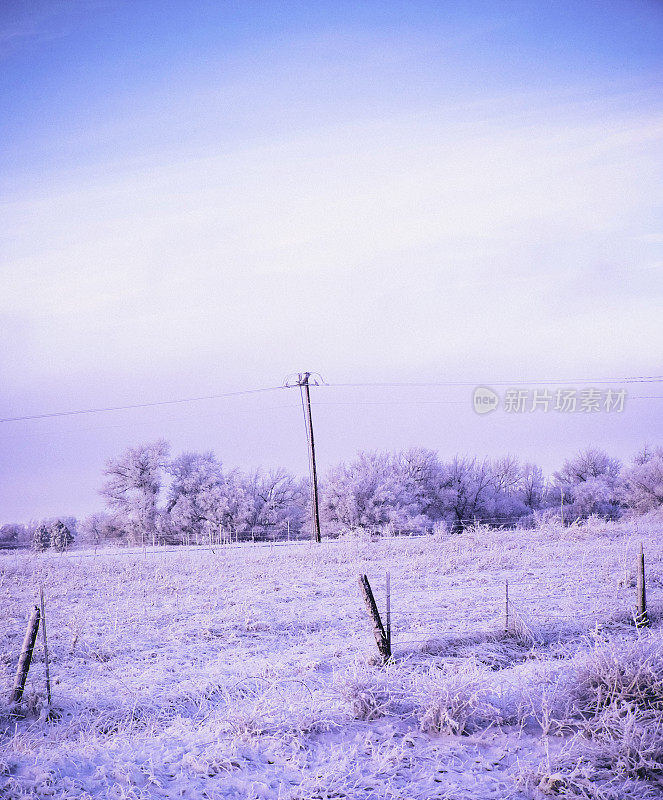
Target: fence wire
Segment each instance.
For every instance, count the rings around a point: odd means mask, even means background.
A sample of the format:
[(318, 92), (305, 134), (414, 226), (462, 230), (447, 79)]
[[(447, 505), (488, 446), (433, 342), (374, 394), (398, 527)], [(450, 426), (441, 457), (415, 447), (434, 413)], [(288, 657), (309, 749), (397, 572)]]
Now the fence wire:
[[(123, 585), (121, 569), (115, 593), (103, 598), (81, 584), (75, 591), (65, 583), (46, 587), (46, 618), (54, 697), (57, 705), (60, 682), (71, 692), (74, 685), (81, 696), (93, 696), (101, 684), (108, 692), (130, 698), (143, 697), (151, 688), (145, 685), (145, 675), (152, 675), (155, 684), (187, 677), (188, 670), (202, 680), (210, 665), (226, 660), (227, 671), (237, 677), (276, 642), (281, 656), (291, 648), (324, 648), (320, 659), (342, 670), (360, 655), (375, 652), (371, 629), (354, 580), (341, 587), (344, 596), (318, 592), (313, 585), (296, 582), (280, 588), (278, 616), (271, 615), (273, 596), (265, 587), (256, 586), (250, 601), (232, 602), (233, 587), (208, 581), (208, 595), (193, 591), (191, 583), (177, 583), (177, 575), (155, 573), (155, 562), (146, 573), (140, 573), (141, 551), (135, 551)], [(538, 575), (509, 569), (482, 578), (460, 581), (456, 575), (405, 575), (394, 569), (390, 581), (392, 649), (396, 656), (426, 650), (446, 641), (501, 634), (507, 628), (535, 642), (566, 635), (579, 636), (606, 625), (632, 625), (637, 602), (635, 580), (631, 577), (593, 591), (573, 575), (561, 576), (570, 589), (547, 588)], [(29, 616), (40, 595), (36, 584), (20, 598), (6, 597), (0, 619), (0, 696), (8, 698)], [(39, 632), (28, 682), (28, 692), (41, 692), (45, 679), (44, 653)], [(385, 573), (368, 574), (380, 613), (386, 620)], [(647, 584), (649, 607), (656, 613), (663, 608), (663, 589), (657, 578)], [(70, 553), (55, 558), (63, 571), (77, 570), (78, 559), (95, 555)], [(506, 579), (509, 585), (509, 619), (506, 618)], [(154, 593), (153, 575), (160, 575), (159, 593)], [(184, 559), (196, 551), (173, 550)]]

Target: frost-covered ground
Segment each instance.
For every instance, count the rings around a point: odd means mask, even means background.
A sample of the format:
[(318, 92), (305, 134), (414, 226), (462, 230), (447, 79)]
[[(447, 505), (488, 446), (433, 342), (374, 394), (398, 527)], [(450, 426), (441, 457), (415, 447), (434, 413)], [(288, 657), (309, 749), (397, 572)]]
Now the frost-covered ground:
[[(663, 797), (663, 646), (657, 614), (663, 595), (662, 524), (650, 521), (531, 531), (472, 530), (458, 536), (371, 540), (363, 537), (314, 545), (216, 547), (210, 550), (72, 552), (64, 555), (15, 552), (0, 555), (0, 690), (0, 796), (149, 798), (454, 798), (532, 797), (544, 792), (563, 797)], [(7, 702), (27, 617), (43, 584), (45, 590), (55, 720), (46, 719), (43, 654), (39, 641), (23, 704), (10, 715)], [(381, 667), (357, 584), (358, 574), (367, 573), (383, 612), (386, 570), (391, 574), (394, 663)], [(646, 552), (652, 628), (643, 632), (633, 626), (636, 551), (642, 541)], [(504, 632), (505, 579), (509, 579), (511, 605), (510, 631)]]

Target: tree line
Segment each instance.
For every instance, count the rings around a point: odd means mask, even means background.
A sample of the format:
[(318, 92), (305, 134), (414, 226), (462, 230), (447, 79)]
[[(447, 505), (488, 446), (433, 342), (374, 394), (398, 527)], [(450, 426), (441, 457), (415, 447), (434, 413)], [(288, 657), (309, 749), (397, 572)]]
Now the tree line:
[[(597, 448), (585, 449), (564, 462), (562, 468), (547, 478), (539, 466), (510, 456), (494, 459), (458, 456), (444, 462), (434, 450), (415, 448), (398, 452), (361, 452), (351, 461), (332, 466), (321, 482), (321, 517), (324, 535), (337, 535), (360, 527), (376, 533), (422, 534), (443, 528), (455, 533), (477, 523), (500, 527), (533, 526), (551, 518), (564, 525), (593, 516), (614, 520), (627, 513), (639, 514), (663, 507), (663, 448), (644, 447), (626, 465)], [(310, 483), (282, 469), (246, 473), (236, 469), (226, 470), (212, 452), (185, 452), (171, 459), (169, 444), (162, 440), (131, 448), (106, 463), (101, 494), (108, 508), (79, 522), (69, 516), (25, 524), (0, 525), (0, 546), (31, 546), (35, 549), (65, 550), (76, 539), (91, 545), (109, 542), (133, 544), (197, 544), (249, 540), (280, 540), (308, 536), (310, 525)]]

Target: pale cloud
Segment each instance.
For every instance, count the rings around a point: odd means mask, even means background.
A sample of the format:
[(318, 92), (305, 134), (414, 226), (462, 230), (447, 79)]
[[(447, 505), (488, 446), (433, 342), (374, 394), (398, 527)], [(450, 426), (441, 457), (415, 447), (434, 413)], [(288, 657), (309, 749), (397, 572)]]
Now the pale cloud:
[[(378, 319), (406, 313), (412, 322), (443, 306), (443, 327), (454, 344), (459, 336), (468, 352), (479, 346), (466, 331), (465, 304), (486, 298), (484, 318), (503, 329), (505, 308), (533, 309), (531, 324), (543, 334), (552, 312), (544, 307), (564, 283), (565, 270), (580, 288), (585, 273), (595, 280), (595, 265), (586, 255), (596, 245), (619, 254), (624, 236), (641, 242), (629, 252), (629, 271), (651, 267), (657, 243), (638, 220), (647, 219), (655, 182), (650, 145), (663, 139), (663, 118), (655, 113), (598, 119), (584, 111), (558, 116), (554, 107), (539, 109), (539, 120), (523, 128), (519, 115), (461, 123), (414, 115), (334, 126), (286, 140), (234, 147), (193, 159), (104, 176), (3, 205), (3, 229), (9, 232), (3, 269), (8, 285), (0, 301), (2, 312), (16, 314), (42, 335), (33, 356), (36, 369), (44, 357), (55, 367), (60, 354), (96, 335), (110, 334), (116, 358), (136, 338), (157, 358), (185, 357), (191, 347), (204, 349), (211, 334), (242, 346), (239, 333), (248, 315), (257, 334), (268, 338), (295, 306), (308, 320), (310, 306), (329, 309), (330, 333), (344, 341), (356, 330), (344, 311), (374, 319), (380, 337), (361, 342), (367, 353), (379, 346), (409, 357), (401, 336)], [(552, 270), (532, 262), (538, 248), (553, 250), (560, 260)], [(611, 275), (614, 293), (622, 299), (629, 281), (618, 270)], [(507, 344), (498, 335), (492, 345), (497, 352)]]

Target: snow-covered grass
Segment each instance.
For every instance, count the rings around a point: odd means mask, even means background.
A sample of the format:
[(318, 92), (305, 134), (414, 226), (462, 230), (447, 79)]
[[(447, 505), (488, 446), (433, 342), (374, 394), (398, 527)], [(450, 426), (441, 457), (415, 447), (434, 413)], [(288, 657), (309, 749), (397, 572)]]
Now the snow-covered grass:
[[(545, 796), (607, 798), (663, 796), (658, 777), (663, 769), (663, 641), (659, 627), (663, 582), (661, 523), (642, 521), (503, 532), (479, 527), (459, 535), (377, 540), (360, 535), (316, 545), (214, 547), (210, 549), (73, 551), (62, 555), (15, 552), (0, 555), (0, 691), (0, 796), (149, 798), (496, 798)], [(55, 718), (47, 719), (42, 648), (38, 645), (23, 704), (12, 711), (7, 703), (25, 624), (42, 584), (45, 590)], [(393, 663), (381, 666), (357, 584), (358, 574), (367, 573), (383, 613), (386, 570), (391, 572)], [(631, 621), (635, 607), (634, 572), (638, 543), (645, 545), (652, 628), (638, 631)], [(504, 631), (505, 579), (509, 578), (510, 627)]]

